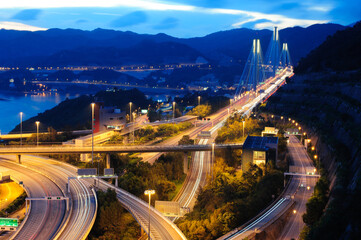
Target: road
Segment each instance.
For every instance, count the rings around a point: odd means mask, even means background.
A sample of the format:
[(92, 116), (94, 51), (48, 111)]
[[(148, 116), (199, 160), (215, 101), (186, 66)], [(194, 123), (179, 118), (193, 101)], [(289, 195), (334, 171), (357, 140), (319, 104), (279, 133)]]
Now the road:
[[(91, 198), (91, 194), (86, 190), (92, 182), (88, 180), (86, 185), (82, 180), (74, 180), (78, 185), (78, 189), (76, 186), (72, 186), (72, 195), (79, 196), (78, 200), (75, 196), (73, 208), (80, 210), (75, 214), (71, 214), (72, 220), (67, 223), (73, 228), (65, 228), (62, 238), (67, 239), (81, 239), (81, 236), (86, 236), (88, 230), (84, 230), (84, 225), (89, 227), (89, 216), (94, 216), (96, 211), (87, 210), (83, 211), (93, 205), (91, 200), (86, 200)], [(186, 239), (183, 234), (171, 221), (160, 214), (159, 212), (152, 208), (151, 215), (151, 221), (152, 225), (151, 236), (152, 239)], [(147, 231), (148, 221), (148, 204), (134, 196), (121, 189), (117, 188), (116, 190), (118, 198), (122, 203), (133, 215), (144, 229)], [(36, 158), (31, 156), (32, 160), (24, 159), (22, 164), (37, 168), (39, 171), (46, 172), (51, 175), (55, 172), (59, 172), (58, 179), (65, 179), (64, 176), (76, 176), (76, 168), (56, 161), (51, 161), (43, 159), (33, 159)], [(195, 194), (201, 184), (202, 180), (206, 179), (207, 171), (210, 172), (209, 156), (207, 157), (204, 152), (200, 153), (198, 152), (200, 161), (198, 161), (199, 170), (193, 186), (190, 191), (189, 197), (182, 200), (186, 204), (190, 205), (195, 198)], [(209, 128), (211, 124), (215, 124), (214, 131), (221, 126), (222, 122), (228, 114), (228, 109), (226, 108), (212, 116), (212, 122), (206, 124), (198, 129), (204, 129)], [(99, 186), (103, 191), (112, 186), (101, 180)], [(234, 107), (240, 104), (244, 104), (244, 98), (234, 102)], [(208, 140), (201, 140), (204, 145)], [(83, 190), (85, 194), (78, 194)], [(262, 99), (255, 99), (259, 102)], [(83, 196), (87, 199), (82, 199)], [(83, 219), (83, 221), (78, 220)]]
[[(305, 225), (302, 220), (302, 216), (306, 211), (306, 202), (311, 196), (314, 190), (314, 186), (316, 185), (317, 178), (304, 177), (299, 177), (299, 183), (303, 185), (303, 187), (300, 187), (294, 196), (294, 199), (296, 202), (295, 208), (296, 212), (289, 220), (279, 238), (280, 239), (288, 240), (293, 238), (296, 239), (299, 237), (300, 233)], [(309, 157), (304, 147), (294, 135), (289, 137), (290, 142), (288, 147), (293, 163), (300, 163), (305, 172), (302, 173), (306, 173), (305, 169), (314, 167), (312, 161)]]
[[(302, 216), (306, 208), (306, 202), (311, 196), (317, 179), (313, 177), (299, 176), (293, 176), (279, 200), (264, 211), (257, 217), (243, 226), (218, 239), (243, 239), (260, 230), (275, 220), (289, 208), (295, 200), (295, 207), (296, 213), (290, 218), (285, 226), (283, 231), (278, 239), (285, 239), (289, 240), (293, 238), (297, 239), (304, 225), (302, 220)], [(290, 136), (290, 142), (288, 146), (288, 149), (291, 155), (292, 161), (290, 165), (298, 167), (301, 169), (300, 173), (306, 173), (308, 168), (314, 168), (313, 164), (306, 151), (303, 146), (296, 137)], [(306, 189), (308, 185), (310, 188)]]
[[(122, 153), (145, 152), (175, 152), (198, 151), (211, 151), (211, 145), (206, 145), (202, 144), (200, 145), (161, 145), (137, 146), (139, 145), (128, 146), (110, 145), (94, 146), (93, 150), (92, 152), (92, 147), (74, 146), (42, 146), (34, 147), (28, 146), (4, 147), (0, 147), (0, 155), (9, 154), (9, 155), (30, 154), (72, 154), (95, 153)], [(219, 149), (227, 148), (238, 149), (242, 148), (242, 144), (218, 144), (216, 147)]]
[[(90, 183), (84, 180), (75, 179), (70, 181), (71, 200), (70, 211), (65, 216), (66, 218), (63, 224), (54, 229), (59, 231), (57, 235), (60, 239), (85, 239), (92, 227), (95, 219), (97, 209), (96, 202), (96, 198), (90, 188)], [(24, 156), (22, 159), (22, 166), (27, 167), (23, 172), (30, 172), (31, 173), (35, 171), (40, 176), (46, 175), (48, 180), (51, 179), (53, 183), (56, 182), (59, 190), (54, 196), (64, 196), (66, 193), (66, 186), (69, 176), (76, 177), (76, 172), (67, 170), (66, 168), (62, 167), (62, 164), (56, 161), (52, 161), (46, 158), (31, 156)], [(52, 204), (58, 204), (61, 202), (66, 208), (65, 201), (48, 201)], [(32, 201), (32, 210), (33, 208), (33, 202), (39, 204), (44, 201)], [(15, 158), (11, 156), (6, 156), (7, 159), (15, 160)], [(48, 186), (44, 186), (44, 190), (49, 191)], [(38, 211), (42, 213), (44, 208), (39, 208)], [(31, 221), (35, 224), (39, 224), (39, 221)], [(27, 230), (23, 228), (20, 232), (27, 232)], [(29, 221), (33, 214), (32, 211), (29, 216)], [(35, 238), (38, 239), (51, 239), (49, 238)], [(29, 186), (30, 190), (31, 190), (33, 186)], [(34, 180), (38, 180), (37, 176)], [(39, 183), (43, 183), (42, 179)], [(46, 226), (49, 224), (46, 221)]]
[[(14, 239), (24, 240), (25, 239), (50, 239), (54, 237), (62, 223), (63, 220), (66, 213), (66, 204), (62, 201), (55, 202), (51, 201), (32, 201), (29, 216), (21, 230), (21, 231), (15, 233), (16, 235)], [(38, 173), (22, 167), (9, 161), (1, 159), (0, 163), (0, 167), (3, 174), (10, 175), (18, 181), (23, 181), (29, 195), (28, 197), (62, 196), (62, 194), (58, 186), (46, 177)]]

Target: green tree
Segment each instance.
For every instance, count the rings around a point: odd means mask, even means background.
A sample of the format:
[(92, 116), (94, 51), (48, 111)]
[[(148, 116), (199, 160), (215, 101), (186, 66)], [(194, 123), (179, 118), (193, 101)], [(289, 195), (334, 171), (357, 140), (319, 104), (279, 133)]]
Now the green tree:
[(200, 117), (203, 118), (209, 115), (210, 114), (212, 109), (210, 105), (198, 105), (189, 112), (188, 111), (187, 115), (195, 115)]
[(183, 137), (178, 141), (178, 145), (194, 145), (194, 139), (191, 139), (189, 135), (183, 135)]

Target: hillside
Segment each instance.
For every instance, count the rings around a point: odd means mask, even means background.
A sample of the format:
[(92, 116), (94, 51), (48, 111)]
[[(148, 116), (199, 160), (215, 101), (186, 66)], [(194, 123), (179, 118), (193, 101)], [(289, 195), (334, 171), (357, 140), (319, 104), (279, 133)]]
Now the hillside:
[[(74, 130), (91, 129), (91, 103), (98, 101), (104, 102), (104, 106), (115, 106), (123, 111), (129, 111), (128, 104), (132, 101), (134, 109), (141, 108), (147, 108), (151, 101), (147, 99), (143, 93), (136, 89), (128, 90), (123, 90), (119, 89), (114, 91), (101, 91), (93, 96), (84, 95), (73, 99), (67, 99), (62, 102), (53, 108), (37, 115), (23, 122), (23, 129), (27, 129), (34, 132), (36, 132), (35, 121), (41, 121), (41, 130), (46, 131), (48, 126), (60, 131), (69, 130)], [(19, 132), (21, 126), (17, 125), (11, 132)]]
[[(8, 30), (0, 30), (0, 64), (6, 66), (29, 66), (45, 64), (49, 61), (53, 64), (95, 64), (99, 65), (118, 64), (146, 63), (150, 64), (168, 61), (180, 62), (193, 60), (195, 54), (199, 54), (212, 61), (223, 64), (233, 64), (247, 59), (253, 38), (260, 38), (263, 51), (267, 49), (272, 32), (268, 30), (254, 30), (242, 28), (218, 32), (202, 37), (184, 39), (171, 37), (165, 34), (152, 35), (101, 29), (96, 29), (92, 31), (86, 31), (71, 29), (50, 29), (46, 31), (31, 32)], [(346, 27), (334, 24), (319, 24), (304, 28), (287, 28), (280, 31), (281, 42), (288, 42), (292, 58), (295, 63), (325, 40), (330, 35)], [(185, 52), (185, 56), (178, 55)]]
[(338, 31), (331, 37), (330, 37), (316, 49), (309, 54), (306, 58), (301, 60), (299, 66), (294, 70), (299, 73), (316, 72), (329, 71), (327, 70), (338, 71), (344, 71), (355, 70), (360, 69), (361, 63), (361, 50), (360, 46), (361, 38), (361, 22), (357, 22), (352, 28), (348, 28), (342, 31)]
[(361, 50), (360, 39), (360, 23), (351, 28), (337, 32), (334, 36), (330, 37), (319, 47), (301, 61), (295, 76), (270, 99), (265, 110), (274, 114), (286, 116), (296, 120), (308, 134), (311, 139), (311, 143), (316, 146), (317, 153), (330, 181), (330, 191), (326, 210), (323, 212), (323, 206), (318, 205), (318, 212), (322, 215), (320, 219), (314, 218), (315, 222), (307, 227), (302, 239), (361, 239), (361, 209), (359, 203), (361, 199), (361, 104), (361, 71), (355, 71), (342, 72), (344, 70), (357, 70), (361, 68), (360, 55)]

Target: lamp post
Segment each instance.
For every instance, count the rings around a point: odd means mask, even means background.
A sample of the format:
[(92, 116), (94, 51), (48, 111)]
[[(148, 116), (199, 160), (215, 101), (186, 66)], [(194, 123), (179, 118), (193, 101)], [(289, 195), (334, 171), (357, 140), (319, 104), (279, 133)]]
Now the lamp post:
[(148, 211), (149, 209), (149, 214), (148, 229), (148, 239), (150, 240), (150, 211), (151, 199), (151, 195), (155, 194), (155, 190), (152, 190), (148, 189), (150, 190), (145, 190), (144, 194), (149, 196), (149, 206)]
[(243, 137), (244, 139), (245, 126), (245, 121), (244, 120), (242, 121), (243, 125)]
[(20, 112), (20, 144), (22, 147), (22, 122), (23, 112)]
[(175, 104), (176, 104), (174, 100), (173, 103), (173, 122), (174, 124), (175, 116)]
[[(129, 114), (130, 118), (129, 121), (130, 119), (131, 129), (132, 129), (132, 117), (133, 119), (132, 112), (132, 102), (129, 102), (130, 109), (130, 113)], [(134, 134), (132, 130), (132, 135), (133, 143), (134, 141)]]
[(198, 96), (198, 105), (200, 105), (201, 96)]
[(92, 165), (93, 163), (94, 144), (94, 109), (95, 103), (91, 103), (92, 113), (92, 119), (91, 123), (92, 127), (92, 155), (91, 153)]
[(36, 123), (37, 129), (37, 147), (39, 144), (39, 126), (40, 122), (38, 121), (34, 122)]

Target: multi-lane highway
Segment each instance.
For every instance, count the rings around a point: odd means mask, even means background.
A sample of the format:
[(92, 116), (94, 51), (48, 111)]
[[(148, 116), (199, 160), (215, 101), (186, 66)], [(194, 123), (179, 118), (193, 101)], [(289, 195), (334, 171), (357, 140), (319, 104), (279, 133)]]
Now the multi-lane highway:
[[(302, 216), (305, 212), (307, 200), (311, 197), (316, 181), (316, 177), (297, 176), (293, 176), (279, 200), (272, 205), (251, 221), (218, 239), (243, 239), (263, 229), (271, 223), (276, 220), (292, 206), (294, 201), (295, 201), (294, 209), (292, 209), (293, 215), (288, 221), (278, 239), (297, 239), (304, 225), (302, 220)], [(314, 168), (312, 162), (303, 146), (296, 137), (290, 135), (290, 142), (288, 146), (292, 161), (290, 165), (294, 166), (300, 169), (300, 174), (307, 174), (307, 169)]]
[[(26, 239), (51, 239), (55, 237), (63, 221), (66, 214), (66, 207), (65, 202), (61, 201), (54, 202), (52, 201), (32, 201), (28, 218), (19, 232), (15, 232), (12, 238), (21, 240)], [(1, 158), (0, 163), (1, 172), (4, 174), (8, 174), (17, 181), (23, 181), (25, 187), (29, 196), (27, 197), (62, 196), (62, 192), (56, 184), (46, 177), (34, 171), (22, 167), (9, 161), (2, 160)]]
[[(70, 181), (70, 205), (69, 211), (66, 211), (66, 201), (31, 201), (31, 211), (28, 220), (25, 224), (32, 224), (34, 227), (29, 227), (35, 234), (39, 234), (47, 229), (52, 231), (52, 235), (47, 235), (46, 237), (38, 236), (34, 239), (50, 239), (54, 238), (63, 239), (85, 239), (92, 228), (95, 218), (97, 209), (96, 198), (93, 193), (88, 182), (83, 180), (75, 179)], [(19, 181), (24, 181), (24, 184), (30, 192), (34, 191), (39, 192), (36, 182), (43, 187), (43, 193), (31, 194), (30, 197), (59, 196), (68, 196), (66, 189), (66, 185), (69, 177), (76, 177), (76, 172), (67, 170), (61, 163), (44, 158), (32, 156), (24, 156), (22, 160), (22, 165), (16, 165), (4, 159), (15, 161), (14, 157), (10, 156), (4, 156), (0, 162), (2, 164), (14, 165), (13, 169), (22, 173), (16, 177)], [(19, 232), (19, 236), (28, 235), (31, 231), (25, 225)], [(49, 215), (50, 211), (50, 220), (46, 220), (32, 219), (39, 215)], [(63, 214), (55, 214), (54, 206), (58, 206), (61, 203)], [(28, 184), (23, 180), (27, 174), (33, 182), (32, 184)], [(43, 204), (47, 204), (54, 209), (48, 210)], [(43, 221), (42, 228), (35, 228), (34, 225), (39, 227)], [(51, 224), (53, 221), (58, 221), (57, 225)], [(16, 239), (32, 239), (24, 237)], [(43, 185), (48, 182), (50, 184)], [(34, 208), (39, 205), (41, 207)]]
[[(71, 181), (71, 194), (73, 197), (72, 206), (72, 211), (67, 221), (62, 225), (60, 239), (83, 239), (87, 235), (94, 220), (96, 212), (96, 203), (95, 198), (90, 189), (91, 181), (80, 180), (76, 179)], [(191, 174), (195, 174), (191, 181), (188, 181), (189, 189), (183, 192), (185, 196), (180, 201), (187, 206), (193, 206), (197, 190), (205, 183), (207, 174), (211, 172), (210, 153), (197, 152)], [(33, 157), (27, 157), (22, 159), (24, 165), (43, 173), (47, 174), (57, 182), (61, 182), (60, 186), (65, 184), (68, 176), (76, 176), (76, 168), (66, 164), (41, 158)], [(151, 219), (152, 227), (150, 235), (152, 239), (186, 239), (182, 232), (168, 219), (161, 215), (159, 212), (152, 208), (151, 213)], [(116, 188), (117, 196), (122, 203), (133, 215), (146, 232), (148, 228), (148, 204), (134, 196), (121, 189)], [(212, 116), (210, 122), (203, 125), (190, 134), (193, 136), (202, 130), (209, 129), (215, 125), (210, 131), (214, 132), (221, 126), (228, 114), (228, 109), (226, 107)], [(270, 91), (251, 101), (253, 102), (246, 109), (240, 110), (243, 112), (251, 109), (270, 93)], [(245, 104), (246, 98), (242, 98), (233, 103), (233, 107), (241, 106)], [(104, 181), (101, 181), (99, 186), (103, 191), (112, 186)], [(202, 139), (200, 145), (206, 144), (210, 140)]]

